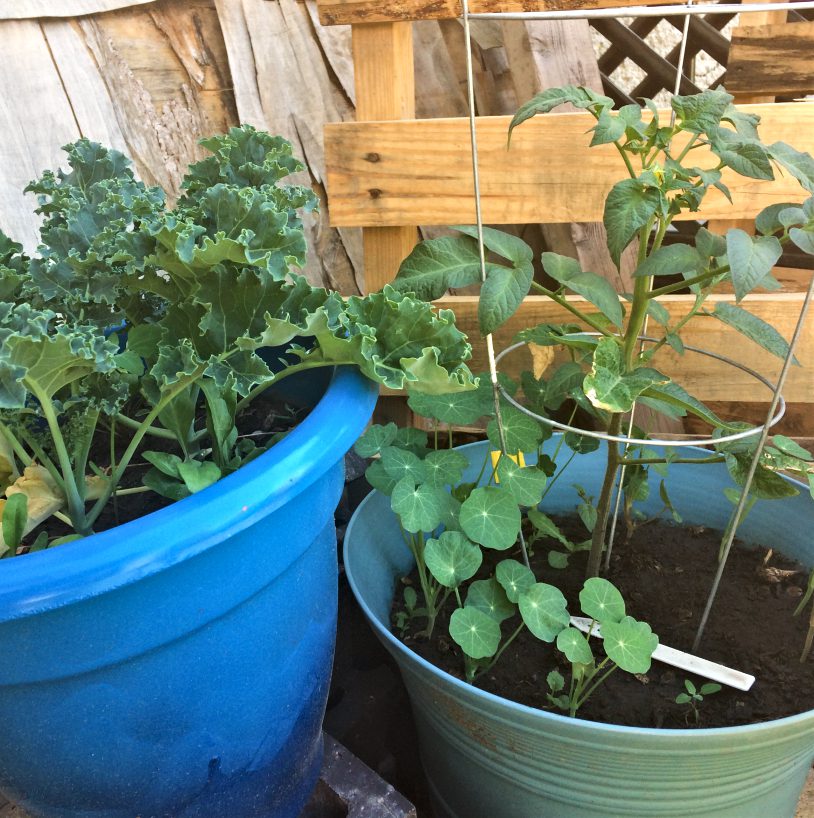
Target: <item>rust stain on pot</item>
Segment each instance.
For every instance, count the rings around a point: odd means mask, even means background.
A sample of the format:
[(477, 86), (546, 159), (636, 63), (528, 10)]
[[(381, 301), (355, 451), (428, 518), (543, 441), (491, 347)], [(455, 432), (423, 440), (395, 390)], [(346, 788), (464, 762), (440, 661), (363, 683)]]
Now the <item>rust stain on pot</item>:
[(436, 703), (442, 712), (469, 734), (472, 739), (484, 747), (496, 752), (498, 748), (494, 735), (473, 717), (468, 710), (451, 697), (437, 694)]

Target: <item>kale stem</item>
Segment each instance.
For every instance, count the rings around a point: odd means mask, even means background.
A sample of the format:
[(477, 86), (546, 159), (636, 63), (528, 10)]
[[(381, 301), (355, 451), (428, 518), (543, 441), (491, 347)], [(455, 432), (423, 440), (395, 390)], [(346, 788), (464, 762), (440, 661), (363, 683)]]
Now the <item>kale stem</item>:
[[(149, 426), (144, 434), (175, 441), (177, 436), (172, 432), (161, 427)], [(114, 417), (125, 426), (138, 431), (143, 425), (138, 421), (122, 413), (118, 413)]]
[(59, 425), (59, 420), (49, 396), (31, 384), (30, 390), (40, 403), (41, 410), (48, 424), (54, 446), (57, 454), (59, 465), (63, 480), (63, 491), (65, 492), (69, 515), (73, 523), (74, 529), (83, 536), (87, 536), (91, 531), (92, 523), (85, 514), (84, 487), (84, 478), (79, 485), (75, 477), (67, 447)]
[[(116, 467), (116, 417), (113, 415), (109, 429), (109, 452), (110, 468), (112, 472)], [(119, 525), (119, 512), (117, 498), (119, 493), (115, 490), (112, 498), (114, 518), (116, 525)]]
[(561, 295), (551, 290), (536, 282), (532, 282), (532, 287), (538, 292), (549, 297), (562, 307), (571, 313), (581, 321), (604, 336), (616, 337), (600, 324), (584, 313)]
[(116, 497), (133, 495), (147, 492), (152, 490), (147, 486), (135, 486), (135, 487), (120, 489), (114, 491), (113, 493), (114, 503)]
[(90, 450), (97, 425), (100, 413), (99, 409), (89, 411), (83, 421), (83, 432), (82, 446), (75, 452), (74, 463), (74, 474), (77, 484), (83, 484), (85, 479), (85, 474)]
[(17, 457), (24, 466), (28, 466), (32, 461), (31, 457), (6, 424), (0, 422), (0, 432), (9, 444)]
[(130, 441), (116, 468), (112, 473), (109, 484), (104, 493), (99, 497), (86, 518), (88, 527), (92, 526), (105, 506), (140, 444), (148, 429), (164, 408), (179, 394), (188, 386), (198, 380), (204, 373), (208, 364), (200, 364), (192, 373), (180, 379), (151, 410), (142, 422)]
[(49, 473), (63, 492), (64, 490), (64, 481), (62, 475), (57, 467), (35, 439), (22, 430), (20, 433), (25, 442), (34, 454), (34, 458), (28, 458), (27, 466), (36, 459)]

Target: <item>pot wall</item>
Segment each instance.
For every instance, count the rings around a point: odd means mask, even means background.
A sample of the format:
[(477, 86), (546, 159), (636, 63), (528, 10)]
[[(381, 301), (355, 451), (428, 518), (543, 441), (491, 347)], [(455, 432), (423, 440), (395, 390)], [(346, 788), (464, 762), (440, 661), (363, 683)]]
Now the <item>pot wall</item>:
[[(814, 712), (748, 727), (680, 731), (622, 727), (578, 720), (516, 704), (461, 682), (418, 657), (389, 632), (389, 615), (396, 578), (410, 572), (413, 563), (386, 497), (374, 491), (360, 506), (348, 528), (345, 541), (345, 567), (351, 585), (377, 635), (398, 662), (412, 702), (425, 767), (439, 818), (694, 818), (791, 818), (814, 756)], [(777, 524), (781, 501), (756, 504), (739, 533), (746, 542), (769, 543), (810, 565), (814, 564), (814, 543), (809, 536), (814, 524), (814, 506), (807, 494), (782, 502), (783, 531)], [(729, 483), (725, 467), (670, 465), (670, 496), (687, 524), (724, 528), (730, 507), (720, 489)], [(555, 513), (574, 510), (573, 482), (596, 494), (602, 477), (604, 451), (577, 457), (546, 498), (543, 509)], [(463, 480), (475, 479), (488, 444), (479, 443), (461, 448), (475, 462)], [(658, 492), (649, 510), (658, 511)]]
[(269, 452), (203, 492), (113, 531), (6, 563), (0, 601), (0, 647), (9, 660), (0, 665), (0, 790), (33, 814), (47, 818), (89, 818), (269, 816), (295, 818), (310, 794), (322, 763), (321, 724), (328, 688), (336, 624), (336, 544), (333, 514), (343, 487), (343, 455), (366, 425), (376, 399), (376, 388), (353, 371), (336, 374), (324, 398), (301, 425)]

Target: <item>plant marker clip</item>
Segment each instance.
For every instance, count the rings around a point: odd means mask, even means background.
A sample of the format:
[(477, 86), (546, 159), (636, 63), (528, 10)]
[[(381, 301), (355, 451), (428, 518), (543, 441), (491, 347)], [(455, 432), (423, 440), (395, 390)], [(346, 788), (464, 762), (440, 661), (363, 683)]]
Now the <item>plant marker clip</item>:
[[(653, 654), (653, 658), (671, 666), (694, 673), (703, 677), (743, 691), (748, 691), (756, 681), (754, 676), (729, 668), (725, 666), (667, 646), (659, 644)], [(571, 616), (570, 621), (573, 626), (584, 633), (588, 633), (591, 626), (592, 620), (584, 617)], [(595, 623), (590, 635), (602, 637), (599, 625)]]

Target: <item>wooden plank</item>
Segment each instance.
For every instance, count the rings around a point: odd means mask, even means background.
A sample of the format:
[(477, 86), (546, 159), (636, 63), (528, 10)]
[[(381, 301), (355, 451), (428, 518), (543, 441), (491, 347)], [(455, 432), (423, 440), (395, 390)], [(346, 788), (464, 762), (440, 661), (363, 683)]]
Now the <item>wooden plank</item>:
[(80, 137), (80, 133), (40, 24), (33, 20), (7, 20), (0, 23), (0, 39), (4, 53), (0, 61), (0, 120), (3, 124), (3, 137), (0, 143), (0, 229), (16, 240), (22, 242), (28, 251), (33, 250), (38, 242), (39, 217), (32, 212), (37, 203), (33, 194), (23, 194), (23, 189), (31, 180), (39, 177), (44, 169), (56, 167), (65, 160), (60, 147)]
[(814, 51), (814, 22), (803, 22), (760, 26), (743, 26), (733, 30), (729, 67), (726, 78), (726, 89), (735, 94), (805, 94), (814, 93), (814, 76), (811, 69), (811, 62)]
[[(351, 24), (438, 19), (452, 19), (462, 16), (461, 0), (391, 0), (385, 3), (380, 0), (318, 0), (319, 18), (323, 25)], [(673, 0), (473, 0), (469, 5), (471, 13), (538, 11), (583, 8), (597, 8), (654, 5), (661, 5)]]
[(69, 18), (111, 11), (154, 2), (156, 0), (0, 0), (0, 20), (14, 20), (44, 18)]
[[(412, 28), (409, 22), (377, 24), (353, 28), (353, 54), (354, 58), (357, 120), (399, 120), (412, 118), (415, 114), (415, 95)], [(389, 226), (377, 225), (363, 232), (365, 291), (371, 292), (379, 289), (393, 278), (401, 262), (418, 240), (417, 226), (418, 218), (409, 222)], [(366, 160), (368, 165), (375, 165), (374, 153), (370, 153)], [(329, 174), (331, 164), (325, 153)], [(331, 211), (335, 205), (332, 192)]]
[[(736, 401), (748, 403), (768, 400), (772, 396), (767, 388), (738, 370), (707, 357), (688, 352), (680, 356), (666, 346), (656, 356), (653, 365), (679, 382), (692, 394), (704, 401)], [(731, 356), (772, 380), (778, 375), (782, 362), (748, 341), (718, 320), (708, 316), (697, 316), (688, 325), (681, 335), (686, 344)], [(526, 298), (517, 314), (495, 333), (495, 347), (498, 352), (508, 347), (518, 330), (545, 322), (558, 323), (575, 321), (570, 313), (546, 297), (531, 296)], [(803, 297), (802, 293), (784, 294), (753, 294), (740, 304), (756, 315), (772, 323), (784, 337), (789, 338), (797, 321)], [(805, 366), (792, 368), (783, 394), (788, 401), (814, 403), (814, 379), (811, 368), (814, 357), (814, 319), (808, 319), (796, 356)], [(475, 373), (487, 370), (485, 346), (477, 327), (477, 298), (470, 296), (447, 296), (434, 303), (440, 308), (449, 308), (455, 312), (457, 325), (468, 335), (473, 346), (473, 358), (469, 365)], [(674, 295), (661, 298), (660, 302), (675, 320), (686, 314), (695, 299), (693, 295)], [(530, 366), (530, 357), (527, 351), (519, 350), (502, 360), (499, 369), (513, 377)], [(734, 302), (734, 295), (711, 295), (710, 304), (717, 301)], [(568, 297), (589, 314), (596, 311), (577, 297)]]
[[(383, 226), (474, 223), (474, 203), (468, 123), (464, 118), (400, 122), (350, 123), (327, 126), (325, 136), (332, 223), (343, 226)], [(578, 112), (535, 117), (516, 130), (507, 152), (508, 117), (483, 117), (477, 122), (484, 221), (493, 224), (548, 222), (594, 222), (602, 219), (605, 198), (612, 185), (626, 175), (613, 146), (588, 147), (592, 116)], [(804, 192), (788, 174), (770, 182), (748, 179), (726, 171), (723, 179), (732, 191), (734, 206), (715, 189), (710, 192), (700, 213), (684, 213), (685, 218), (746, 218), (771, 203), (802, 200)], [(767, 144), (780, 140), (792, 142), (798, 150), (814, 152), (814, 104), (791, 103), (743, 107), (745, 111), (762, 115), (761, 136)], [(698, 165), (706, 162), (699, 150)]]

